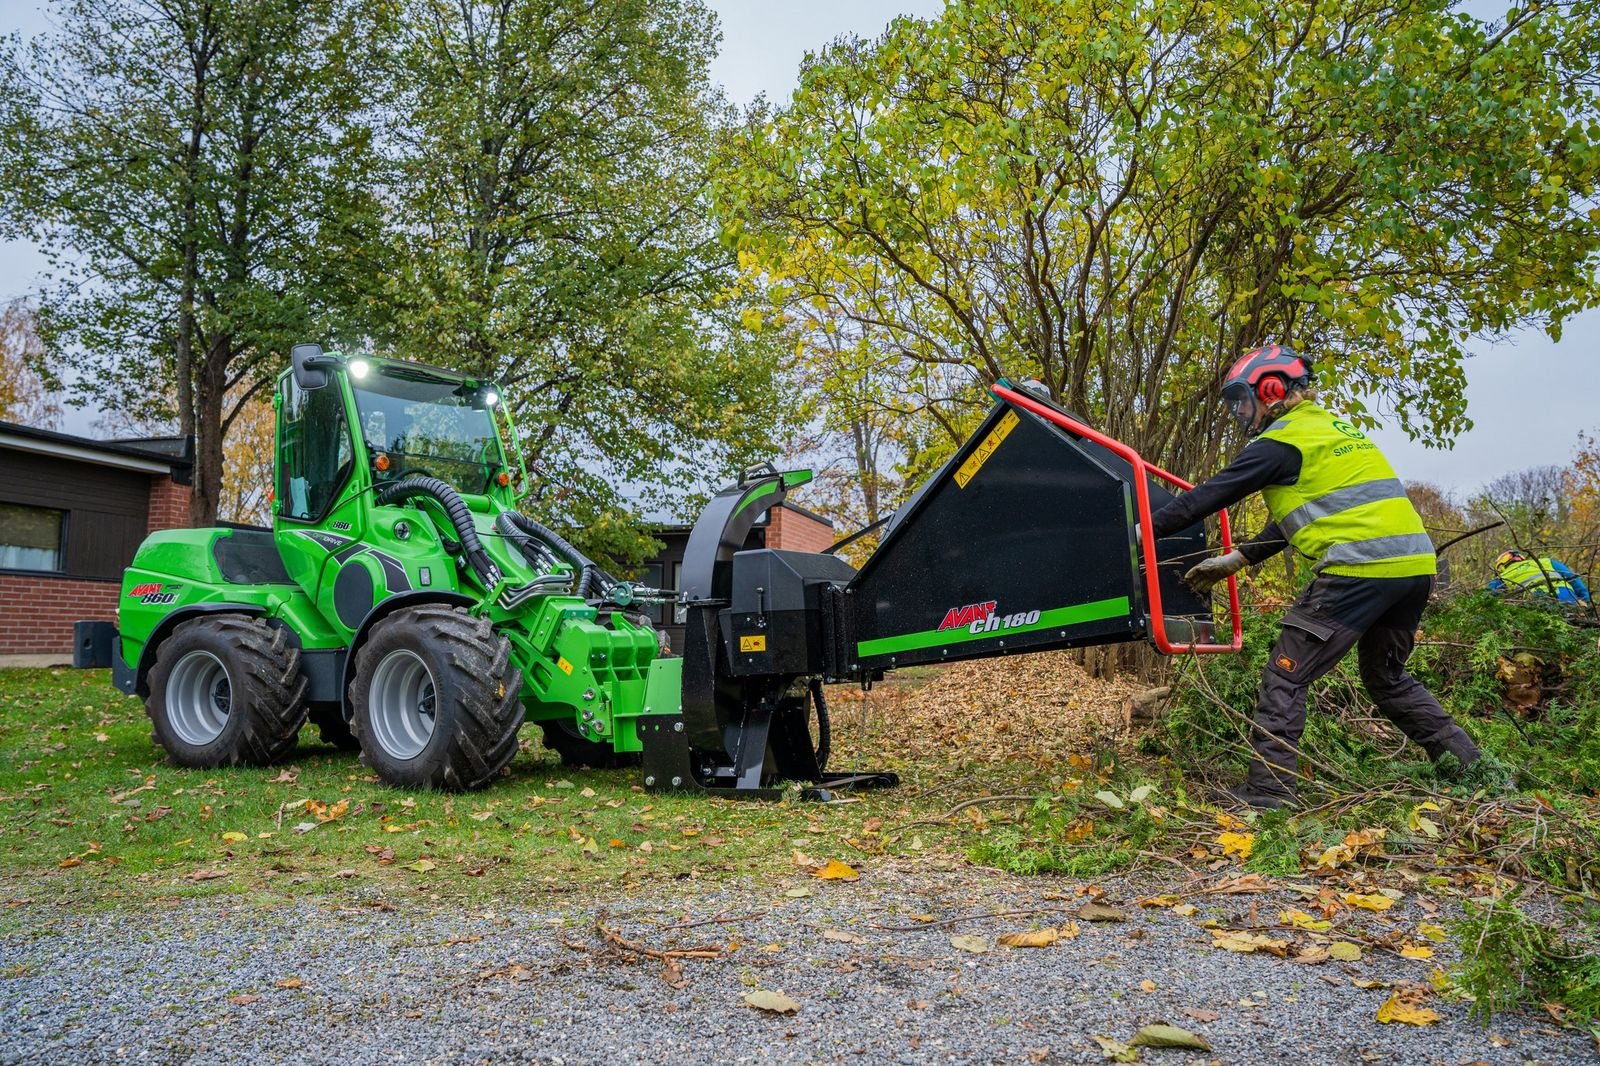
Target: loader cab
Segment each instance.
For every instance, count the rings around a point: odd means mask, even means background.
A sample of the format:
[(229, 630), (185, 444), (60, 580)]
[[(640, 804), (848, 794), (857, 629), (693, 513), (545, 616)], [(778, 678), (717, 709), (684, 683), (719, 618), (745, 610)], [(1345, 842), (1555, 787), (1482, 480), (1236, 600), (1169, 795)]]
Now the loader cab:
[(514, 507), (517, 478), (507, 460), (514, 431), (500, 405), (499, 386), (432, 367), (369, 357), (346, 358), (307, 344), (296, 348), (289, 370), (280, 377), (274, 399), (277, 415), (274, 532), (280, 555), (291, 578), (315, 600), (324, 616), (351, 631), (382, 595), (411, 585), (400, 552), (375, 550), (380, 543), (395, 545), (395, 525), (404, 518), (399, 509), (374, 505), (374, 493), (388, 483), (411, 477), (432, 477), (448, 483), (477, 511), (490, 512), (494, 496), (504, 508)]

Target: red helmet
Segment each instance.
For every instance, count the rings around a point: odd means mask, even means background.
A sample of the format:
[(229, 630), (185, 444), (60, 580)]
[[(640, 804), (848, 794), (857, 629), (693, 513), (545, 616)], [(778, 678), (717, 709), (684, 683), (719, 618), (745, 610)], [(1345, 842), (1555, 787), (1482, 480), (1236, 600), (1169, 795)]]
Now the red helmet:
[(1258, 433), (1271, 420), (1264, 416), (1278, 414), (1279, 406), (1293, 389), (1308, 387), (1312, 380), (1313, 370), (1311, 362), (1286, 346), (1271, 344), (1254, 349), (1244, 354), (1228, 371), (1221, 390), (1222, 398), (1242, 428), (1251, 435)]
[(1500, 571), (1514, 563), (1525, 561), (1529, 558), (1522, 550), (1512, 549), (1503, 552), (1495, 559), (1494, 566), (1496, 571)]

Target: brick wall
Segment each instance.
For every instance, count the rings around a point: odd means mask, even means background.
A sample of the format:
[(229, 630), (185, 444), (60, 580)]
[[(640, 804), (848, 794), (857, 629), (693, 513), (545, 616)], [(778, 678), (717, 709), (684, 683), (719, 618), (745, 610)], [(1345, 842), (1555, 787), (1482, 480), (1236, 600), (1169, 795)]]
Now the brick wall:
[(790, 550), (814, 552), (823, 552), (837, 539), (831, 524), (810, 514), (784, 506), (780, 506), (770, 511), (770, 522), (766, 539), (766, 547)]
[(190, 486), (177, 484), (168, 476), (151, 477), (148, 531), (152, 532), (160, 529), (181, 528), (189, 525)]
[(74, 646), (73, 623), (80, 620), (112, 621), (120, 590), (120, 582), (0, 573), (0, 656), (55, 656), (62, 662), (70, 662)]

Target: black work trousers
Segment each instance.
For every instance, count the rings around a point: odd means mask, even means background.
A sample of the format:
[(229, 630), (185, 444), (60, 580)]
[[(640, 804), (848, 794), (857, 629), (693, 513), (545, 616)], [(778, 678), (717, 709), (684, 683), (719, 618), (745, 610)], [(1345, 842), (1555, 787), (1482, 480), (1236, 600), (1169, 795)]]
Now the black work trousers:
[(1378, 578), (1318, 576), (1283, 618), (1281, 634), (1272, 650), (1260, 684), (1252, 741), (1256, 756), (1251, 765), (1247, 787), (1261, 794), (1292, 797), (1295, 789), (1297, 751), (1305, 725), (1308, 686), (1333, 669), (1352, 647), (1357, 648), (1361, 681), (1381, 712), (1433, 759), (1452, 751), (1464, 766), (1479, 757), (1478, 747), (1426, 689), (1404, 669), (1414, 646), (1415, 630), (1432, 589), (1432, 577)]

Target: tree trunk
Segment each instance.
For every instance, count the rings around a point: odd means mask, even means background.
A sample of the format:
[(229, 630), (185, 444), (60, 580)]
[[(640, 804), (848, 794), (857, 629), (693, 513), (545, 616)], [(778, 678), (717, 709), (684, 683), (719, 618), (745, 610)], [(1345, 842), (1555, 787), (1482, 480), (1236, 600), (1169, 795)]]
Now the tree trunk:
[(214, 338), (208, 347), (197, 381), (194, 430), (196, 440), (190, 508), (190, 525), (199, 527), (215, 525), (221, 500), (223, 452), (223, 429), (229, 344), (226, 338)]

